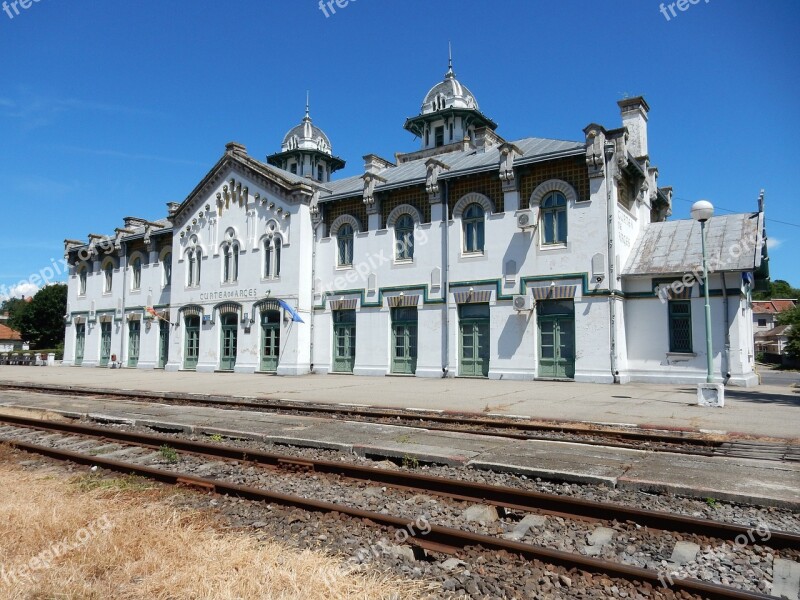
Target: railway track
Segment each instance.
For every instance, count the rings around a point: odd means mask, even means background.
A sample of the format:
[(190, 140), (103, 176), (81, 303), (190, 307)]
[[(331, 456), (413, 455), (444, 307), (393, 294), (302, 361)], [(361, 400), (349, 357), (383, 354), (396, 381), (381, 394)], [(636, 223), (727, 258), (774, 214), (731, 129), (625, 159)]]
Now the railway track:
[[(489, 504), (507, 511), (518, 511), (595, 522), (632, 523), (639, 527), (708, 538), (733, 544), (752, 536), (754, 529), (737, 525), (556, 496), (504, 487), (491, 486), (400, 471), (379, 469), (331, 461), (311, 460), (159, 435), (149, 435), (65, 422), (38, 421), (25, 418), (0, 416), (0, 440), (22, 450), (80, 464), (97, 466), (123, 473), (131, 473), (166, 483), (318, 512), (336, 513), (371, 522), (385, 528), (409, 531), (409, 543), (431, 552), (455, 554), (476, 546), (492, 552), (503, 552), (553, 565), (656, 586), (664, 585), (664, 573), (654, 570), (456, 528), (432, 525), (425, 533), (414, 527), (415, 519), (362, 509), (340, 502), (333, 503), (235, 483), (223, 478), (199, 477), (195, 474), (162, 469), (148, 464), (166, 447), (201, 462), (222, 461), (243, 466), (272, 469), (273, 478), (315, 475), (350, 482), (381, 484), (399, 493), (420, 492), (455, 501)], [(689, 578), (670, 579), (670, 590), (711, 599), (770, 598), (762, 594)], [(768, 548), (786, 551), (792, 556), (800, 551), (800, 534), (771, 531)]]
[(382, 409), (367, 407), (317, 404), (276, 399), (256, 400), (194, 394), (186, 394), (56, 386), (0, 382), (0, 389), (87, 396), (155, 402), (178, 405), (204, 406), (226, 409), (305, 415), (383, 423), (400, 424), (405, 427), (437, 431), (525, 440), (574, 441), (581, 444), (611, 447), (645, 449), (653, 451), (696, 455), (781, 461), (800, 461), (800, 446), (783, 441), (720, 440), (712, 436), (687, 432), (637, 431), (608, 427), (542, 422), (497, 416), (489, 418), (463, 414), (426, 411)]

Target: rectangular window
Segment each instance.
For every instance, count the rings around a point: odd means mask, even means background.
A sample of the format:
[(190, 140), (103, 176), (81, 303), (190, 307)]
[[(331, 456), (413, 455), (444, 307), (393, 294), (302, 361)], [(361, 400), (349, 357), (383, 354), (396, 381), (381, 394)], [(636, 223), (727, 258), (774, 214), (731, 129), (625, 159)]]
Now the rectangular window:
[(444, 145), (444, 126), (440, 126), (435, 128), (435, 144), (437, 148)]
[(542, 233), (543, 239), (543, 244), (547, 245), (554, 244), (565, 244), (567, 237), (567, 216), (565, 208), (558, 208), (556, 209), (550, 209), (542, 210), (542, 216), (541, 216), (543, 227)]
[(692, 347), (691, 302), (686, 300), (668, 301), (669, 320), (670, 352), (683, 353), (692, 353)]
[(766, 319), (758, 319), (758, 326), (761, 327), (766, 327), (767, 323)]

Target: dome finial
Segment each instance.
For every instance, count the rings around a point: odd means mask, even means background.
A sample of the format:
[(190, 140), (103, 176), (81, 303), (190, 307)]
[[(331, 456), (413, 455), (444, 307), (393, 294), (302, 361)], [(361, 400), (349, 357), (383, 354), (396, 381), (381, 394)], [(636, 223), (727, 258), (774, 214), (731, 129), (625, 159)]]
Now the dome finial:
[(451, 42), (448, 42), (448, 54), (449, 58), (448, 63), (448, 70), (445, 76), (447, 78), (455, 78), (455, 74), (453, 70), (452, 63), (452, 47)]
[(310, 114), (310, 110), (309, 106), (310, 102), (310, 93), (307, 89), (307, 96), (306, 101), (305, 114), (304, 121), (311, 121)]

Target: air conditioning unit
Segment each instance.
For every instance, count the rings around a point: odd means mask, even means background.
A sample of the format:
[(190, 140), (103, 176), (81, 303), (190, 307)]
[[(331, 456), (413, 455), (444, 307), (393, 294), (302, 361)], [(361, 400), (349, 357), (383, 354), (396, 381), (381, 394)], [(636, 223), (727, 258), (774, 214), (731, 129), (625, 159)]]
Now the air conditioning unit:
[(514, 310), (519, 311), (528, 311), (533, 310), (533, 300), (532, 296), (528, 295), (514, 295), (513, 298), (513, 306)]
[(536, 222), (532, 211), (524, 211), (520, 212), (516, 215), (517, 221), (517, 226), (521, 229), (531, 229), (536, 227)]

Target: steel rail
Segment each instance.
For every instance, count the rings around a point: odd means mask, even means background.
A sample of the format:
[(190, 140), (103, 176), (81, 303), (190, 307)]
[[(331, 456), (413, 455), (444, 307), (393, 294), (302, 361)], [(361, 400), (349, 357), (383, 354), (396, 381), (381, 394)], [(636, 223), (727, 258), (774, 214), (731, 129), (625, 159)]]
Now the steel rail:
[[(451, 412), (440, 414), (429, 412), (412, 413), (390, 409), (350, 407), (340, 405), (325, 406), (268, 398), (261, 402), (219, 396), (126, 390), (5, 382), (0, 381), (0, 389), (12, 389), (63, 394), (98, 395), (131, 399), (154, 400), (173, 403), (202, 404), (225, 408), (242, 408), (264, 412), (291, 411), (344, 416), (350, 415), (375, 419), (393, 419), (403, 421), (406, 426), (440, 431), (486, 435), (516, 439), (551, 440), (551, 438), (495, 431), (432, 427), (412, 423), (418, 421), (455, 425), (483, 427), (490, 429), (507, 429), (525, 432), (557, 432), (585, 436), (589, 435), (632, 442), (651, 442), (677, 445), (681, 444), (705, 448), (720, 447), (724, 442), (699, 437), (607, 429), (594, 429), (572, 425), (533, 423), (522, 420), (500, 421)], [(590, 445), (609, 445), (608, 442), (586, 440), (578, 442)], [(665, 448), (657, 451), (682, 451)]]
[[(337, 513), (385, 527), (409, 532), (409, 541), (420, 547), (437, 552), (453, 554), (470, 547), (479, 547), (490, 551), (503, 552), (569, 569), (576, 569), (635, 582), (645, 582), (655, 587), (664, 584), (664, 576), (655, 571), (537, 546), (430, 524), (429, 533), (419, 530), (414, 521), (350, 507), (224, 482), (220, 480), (201, 478), (164, 470), (22, 442), (9, 441), (10, 445), (24, 451), (78, 464), (97, 466), (116, 472), (136, 475), (164, 483), (257, 501), (263, 501), (320, 513)], [(671, 579), (670, 587), (672, 591), (701, 595), (709, 600), (772, 600), (771, 596), (731, 588), (690, 578), (676, 578)]]
[[(146, 434), (65, 422), (36, 420), (23, 417), (0, 415), (0, 423), (12, 424), (34, 429), (65, 433), (71, 433), (156, 448), (166, 445), (178, 451), (214, 458), (256, 463), (263, 466), (341, 476), (350, 479), (381, 484), (396, 488), (412, 490), (464, 501), (482, 502), (509, 509), (550, 513), (575, 518), (636, 523), (640, 526), (680, 533), (699, 535), (734, 542), (743, 534), (747, 540), (754, 528), (734, 524), (673, 514), (661, 511), (652, 511), (525, 490), (504, 486), (496, 486), (440, 477), (323, 460), (308, 459), (232, 446), (187, 440), (162, 435)], [(770, 531), (771, 538), (764, 545), (776, 549), (800, 549), (800, 534), (780, 531)]]

